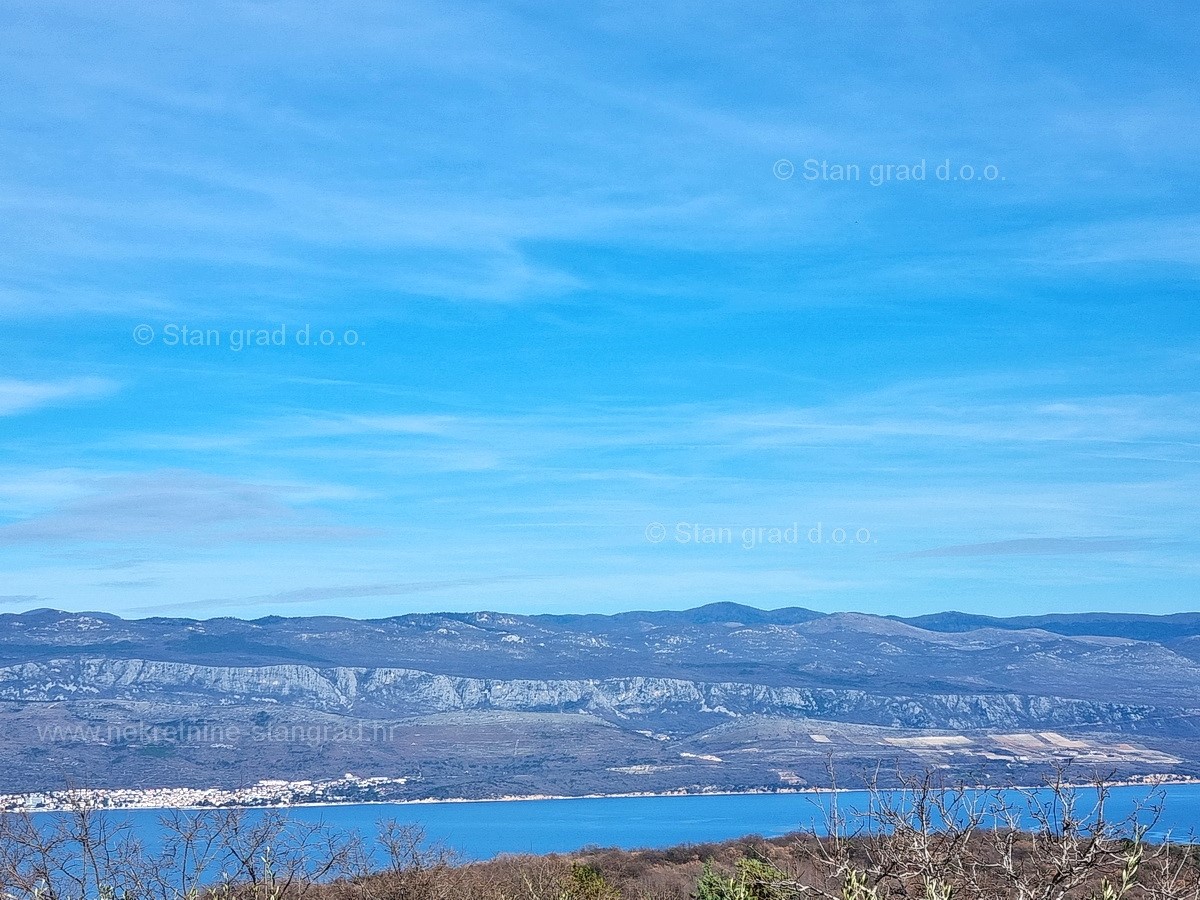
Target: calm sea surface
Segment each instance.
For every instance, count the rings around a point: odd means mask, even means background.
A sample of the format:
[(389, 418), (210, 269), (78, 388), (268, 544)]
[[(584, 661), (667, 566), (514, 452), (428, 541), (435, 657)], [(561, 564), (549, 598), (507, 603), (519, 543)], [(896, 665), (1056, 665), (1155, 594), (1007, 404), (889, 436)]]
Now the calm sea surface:
[[(422, 824), (431, 839), (441, 840), (469, 858), (484, 859), (502, 853), (568, 851), (589, 845), (635, 848), (716, 841), (749, 834), (773, 836), (803, 829), (825, 830), (831, 797), (829, 793), (613, 798), (412, 804), (376, 804), (292, 808), (286, 814), (299, 821), (323, 823), (338, 829), (356, 830), (365, 836), (374, 835), (378, 821), (388, 819)], [(1158, 839), (1169, 833), (1181, 840), (1200, 830), (1200, 785), (1176, 785), (1158, 789), (1164, 812), (1150, 835)], [(1151, 793), (1149, 787), (1114, 787), (1107, 810), (1110, 821), (1124, 816)], [(154, 809), (112, 813), (128, 820), (149, 845), (158, 844), (160, 813)], [(842, 816), (867, 809), (866, 794), (851, 792), (837, 796)]]

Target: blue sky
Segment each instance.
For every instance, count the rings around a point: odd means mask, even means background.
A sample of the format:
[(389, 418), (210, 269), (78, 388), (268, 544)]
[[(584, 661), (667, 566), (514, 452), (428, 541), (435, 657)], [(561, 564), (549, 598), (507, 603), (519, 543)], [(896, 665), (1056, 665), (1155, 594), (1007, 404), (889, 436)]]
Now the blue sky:
[(331, 2), (94, 3), (15, 0), (0, 10), (0, 566), (0, 608), (101, 609), (128, 615), (396, 614), (413, 610), (490, 608), (534, 613), (682, 607), (720, 600), (905, 614), (952, 608), (997, 614), (1097, 610), (1165, 612), (1197, 608), (1200, 408), (1198, 36), (1190, 3), (598, 4)]

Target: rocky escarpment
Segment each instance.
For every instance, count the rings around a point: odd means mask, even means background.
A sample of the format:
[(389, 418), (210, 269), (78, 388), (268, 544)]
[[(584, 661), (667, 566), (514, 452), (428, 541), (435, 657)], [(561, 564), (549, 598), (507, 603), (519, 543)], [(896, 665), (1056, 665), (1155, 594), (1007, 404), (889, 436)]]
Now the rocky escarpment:
[(1200, 664), (1193, 653), (1200, 618), (986, 620), (960, 632), (953, 617), (925, 630), (916, 622), (796, 610), (765, 611), (725, 604), (693, 610), (597, 616), (529, 617), (483, 612), (400, 616), (370, 621), (324, 618), (122, 620), (113, 616), (43, 610), (0, 617), (0, 791), (58, 789), (68, 782), (110, 787), (248, 785), (260, 779), (330, 779), (345, 774), (406, 780), (400, 798), (766, 789), (828, 783), (830, 764), (851, 779), (855, 773), (936, 768), (952, 777), (1035, 783), (1048, 767), (1070, 762), (1130, 778), (1166, 773), (1200, 777)]
[(466, 678), (402, 668), (309, 667), (300, 665), (250, 666), (210, 666), (136, 659), (75, 658), (0, 667), (0, 699), (21, 702), (53, 702), (91, 700), (238, 705), (250, 703), (282, 705), (336, 714), (380, 716), (401, 719), (436, 713), (479, 710), (526, 712), (586, 712), (612, 721), (643, 722), (669, 732), (675, 724), (715, 718), (755, 715), (819, 719), (910, 728), (961, 729), (1084, 727), (1125, 730), (1180, 714), (1181, 710), (1013, 693), (877, 693), (862, 689), (781, 687), (741, 682), (708, 682), (656, 677), (545, 680)]

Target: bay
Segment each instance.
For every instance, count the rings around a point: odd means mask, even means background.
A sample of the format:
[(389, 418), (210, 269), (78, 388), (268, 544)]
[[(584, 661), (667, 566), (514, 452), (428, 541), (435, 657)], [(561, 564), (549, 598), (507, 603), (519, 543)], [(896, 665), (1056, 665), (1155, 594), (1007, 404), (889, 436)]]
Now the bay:
[[(356, 831), (369, 839), (382, 819), (423, 825), (429, 839), (442, 842), (470, 860), (487, 859), (503, 853), (570, 852), (590, 845), (634, 849), (720, 841), (751, 834), (771, 837), (799, 830), (826, 831), (834, 796), (829, 792), (808, 793), (657, 796), (312, 806), (287, 808), (286, 816), (299, 823), (320, 823), (338, 831)], [(1107, 809), (1109, 820), (1121, 819), (1152, 795), (1161, 802), (1162, 814), (1148, 834), (1151, 839), (1187, 840), (1200, 829), (1200, 784), (1175, 784), (1154, 789), (1144, 785), (1112, 787)], [(149, 847), (161, 841), (161, 810), (143, 809), (110, 813), (127, 821)], [(855, 820), (869, 808), (867, 793), (848, 791), (835, 796), (840, 815)], [(1080, 810), (1088, 810), (1095, 795), (1081, 788)], [(1028, 799), (1017, 792), (1005, 793), (1018, 807)], [(1037, 793), (1042, 802), (1049, 797), (1047, 792)], [(1034, 819), (1024, 816), (1026, 826)]]

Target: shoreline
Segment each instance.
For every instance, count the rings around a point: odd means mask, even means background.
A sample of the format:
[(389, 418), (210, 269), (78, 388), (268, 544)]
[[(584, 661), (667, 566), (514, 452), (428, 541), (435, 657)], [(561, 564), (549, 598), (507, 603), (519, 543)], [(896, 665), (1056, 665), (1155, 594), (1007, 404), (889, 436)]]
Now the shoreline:
[[(476, 798), (461, 797), (370, 800), (331, 800), (252, 804), (220, 804), (192, 805), (130, 804), (91, 806), (89, 811), (118, 812), (149, 811), (171, 812), (182, 811), (190, 812), (236, 810), (281, 810), (307, 808), (370, 806), (421, 806), (458, 804), (621, 799), (652, 799), (745, 796), (804, 795), (827, 794), (865, 794), (868, 788), (820, 787), (807, 786), (773, 789), (746, 790), (652, 791), (573, 795), (534, 794)], [(1200, 785), (1200, 776), (1164, 776), (1161, 781), (1124, 779), (1105, 782), (1107, 788), (1144, 787), (1151, 791), (1170, 786)], [(0, 809), (0, 814), (54, 814), (73, 811), (70, 805)], [(1047, 786), (1011, 785), (1000, 787), (993, 785), (972, 785), (964, 788), (969, 791), (1022, 791), (1045, 790)], [(1062, 787), (1074, 790), (1095, 789), (1095, 783), (1067, 782)], [(101, 791), (106, 789), (81, 789)]]

